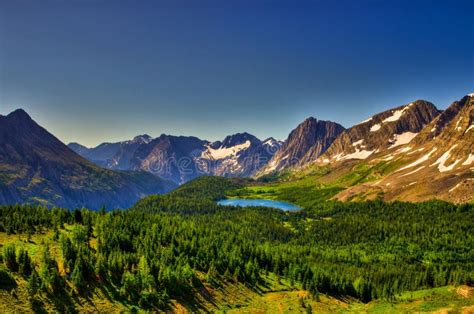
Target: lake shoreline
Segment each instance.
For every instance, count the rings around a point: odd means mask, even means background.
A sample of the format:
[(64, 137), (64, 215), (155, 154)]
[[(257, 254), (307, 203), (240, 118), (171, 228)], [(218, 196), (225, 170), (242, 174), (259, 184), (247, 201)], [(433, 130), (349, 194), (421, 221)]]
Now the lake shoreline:
[(303, 209), (298, 206), (287, 202), (270, 200), (264, 199), (236, 199), (223, 199), (216, 202), (220, 205), (227, 206), (254, 207), (263, 207), (276, 208), (285, 211), (299, 211)]

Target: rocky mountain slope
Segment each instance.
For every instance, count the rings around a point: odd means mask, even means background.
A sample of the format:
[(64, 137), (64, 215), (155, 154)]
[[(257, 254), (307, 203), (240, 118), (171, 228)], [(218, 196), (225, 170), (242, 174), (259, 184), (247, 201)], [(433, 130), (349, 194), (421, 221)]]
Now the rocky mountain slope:
[(103, 167), (116, 170), (130, 170), (130, 161), (139, 146), (149, 143), (153, 139), (147, 134), (137, 136), (131, 140), (112, 143), (103, 143), (93, 148), (89, 148), (77, 143), (71, 143), (67, 146), (80, 155), (93, 162)]
[(196, 177), (200, 174), (196, 170), (194, 160), (196, 156), (199, 156), (208, 142), (191, 136), (175, 136), (163, 134), (148, 143), (139, 147), (132, 158), (130, 165), (132, 170), (144, 170), (160, 177), (169, 179), (177, 183), (183, 183)]
[[(286, 141), (282, 143), (271, 138), (263, 141), (248, 133), (241, 133), (226, 137), (223, 141), (210, 142), (191, 137), (178, 137), (163, 135), (149, 142), (140, 144), (131, 157), (129, 165), (131, 169), (144, 170), (179, 183), (185, 182), (200, 175), (247, 177), (260, 176), (271, 173), (278, 175), (284, 171), (285, 180), (317, 174), (314, 184), (342, 190), (334, 197), (343, 200), (354, 200), (380, 198), (386, 200), (406, 200), (413, 201), (437, 198), (458, 202), (473, 200), (474, 169), (472, 165), (474, 157), (473, 148), (474, 133), (472, 103), (473, 93), (455, 102), (442, 112), (428, 101), (420, 100), (379, 113), (346, 130), (337, 123), (308, 118), (291, 132)], [(78, 146), (76, 150), (84, 155), (85, 148)]]
[(249, 133), (238, 133), (227, 137), (222, 141), (211, 142), (190, 136), (174, 136), (164, 134), (152, 140), (149, 136), (139, 136), (130, 141), (114, 143), (103, 143), (94, 148), (89, 149), (77, 143), (72, 143), (68, 145), (84, 157), (97, 164), (111, 169), (132, 170), (143, 170), (163, 178), (169, 179), (177, 183), (181, 184), (201, 175), (210, 175), (240, 177), (249, 177), (253, 175), (270, 160), (273, 155), (280, 147), (282, 143), (272, 138), (262, 141)]
[(202, 170), (206, 173), (221, 176), (245, 177), (249, 177), (253, 175), (272, 158), (274, 154), (280, 147), (282, 143), (272, 138), (269, 138), (262, 142), (253, 135), (246, 133), (240, 133), (226, 137), (223, 142), (217, 142), (207, 145), (206, 148), (196, 160), (197, 163), (202, 166)]
[(418, 100), (409, 104), (402, 106), (377, 114), (362, 122), (342, 132), (327, 150), (319, 159), (318, 162), (329, 163), (352, 159), (365, 159), (373, 154), (408, 143), (429, 123), (441, 112), (431, 103), (423, 100)]
[(101, 168), (83, 158), (70, 149), (46, 130), (33, 121), (25, 111), (19, 109), (6, 116), (0, 116), (0, 204), (9, 204), (31, 202), (73, 208), (83, 206), (94, 209), (104, 206), (108, 208), (126, 208), (143, 196), (150, 194), (167, 192), (176, 185), (144, 172), (117, 172)]
[(437, 198), (457, 202), (466, 202), (474, 199), (474, 94), (470, 94), (455, 102), (430, 123), (409, 143), (375, 156), (370, 160), (370, 164), (375, 166), (381, 163), (386, 163), (390, 165), (392, 170), (386, 175), (374, 182), (358, 185), (350, 188), (338, 195), (339, 199), (350, 199), (356, 196), (373, 197), (377, 194), (387, 200), (397, 199), (415, 201)]
[(310, 117), (297, 126), (290, 134), (279, 150), (268, 163), (258, 174), (264, 174), (298, 165), (302, 165), (314, 160), (323, 153), (329, 147), (339, 134), (345, 130), (342, 126), (334, 122), (318, 120), (312, 117)]

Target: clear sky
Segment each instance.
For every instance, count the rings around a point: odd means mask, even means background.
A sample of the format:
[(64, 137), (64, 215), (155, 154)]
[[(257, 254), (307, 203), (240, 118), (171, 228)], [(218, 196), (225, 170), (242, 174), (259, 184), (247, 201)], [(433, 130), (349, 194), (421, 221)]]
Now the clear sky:
[(398, 0), (265, 1), (261, 0), (212, 1), (28, 0), (0, 0), (0, 113), (5, 114), (20, 107), (64, 142), (76, 141), (91, 146), (101, 142), (128, 139), (144, 132), (156, 137), (161, 134), (192, 135), (214, 141), (232, 133), (247, 131), (263, 139), (270, 136), (282, 139), (299, 123), (309, 116), (338, 122), (348, 127), (375, 113), (419, 99), (428, 99), (441, 109), (468, 93), (474, 92), (474, 1)]

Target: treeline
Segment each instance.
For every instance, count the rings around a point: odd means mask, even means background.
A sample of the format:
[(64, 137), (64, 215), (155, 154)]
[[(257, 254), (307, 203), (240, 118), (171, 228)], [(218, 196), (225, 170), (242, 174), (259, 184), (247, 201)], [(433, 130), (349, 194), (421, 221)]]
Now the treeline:
[[(34, 289), (52, 293), (69, 282), (77, 294), (87, 293), (87, 287), (96, 282), (115, 286), (117, 299), (147, 307), (163, 308), (171, 298), (188, 299), (205, 282), (212, 284), (238, 281), (254, 288), (270, 272), (312, 291), (313, 296), (324, 293), (354, 296), (365, 302), (378, 298), (394, 299), (402, 291), (473, 282), (474, 276), (474, 236), (472, 232), (474, 217), (474, 205), (456, 205), (443, 202), (407, 203), (366, 202), (362, 203), (323, 203), (309, 211), (291, 213), (267, 208), (230, 208), (214, 205), (203, 211), (215, 194), (200, 197), (197, 191), (194, 198), (186, 202), (184, 196), (171, 195), (148, 199), (136, 205), (133, 210), (106, 212), (82, 210), (70, 211), (28, 206), (0, 206), (0, 231), (10, 233), (39, 233), (52, 229), (60, 245), (62, 266), (44, 248), (38, 263), (30, 263), (31, 271), (23, 272)], [(24, 250), (5, 245), (3, 249), (3, 262), (11, 272), (19, 272), (31, 258)]]

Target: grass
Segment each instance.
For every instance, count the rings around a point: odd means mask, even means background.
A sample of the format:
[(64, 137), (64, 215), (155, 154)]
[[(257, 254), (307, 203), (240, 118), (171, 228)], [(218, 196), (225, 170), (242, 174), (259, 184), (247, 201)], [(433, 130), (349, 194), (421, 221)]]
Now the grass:
[(411, 292), (406, 292), (401, 295), (394, 301), (389, 302), (384, 300), (373, 301), (365, 304), (350, 298), (343, 298), (325, 295), (320, 295), (318, 299), (313, 298), (307, 291), (296, 289), (291, 289), (284, 291), (278, 291), (268, 292), (254, 298), (244, 307), (226, 309), (226, 313), (268, 313), (272, 312), (287, 313), (305, 313), (310, 306), (313, 313), (344, 313), (348, 312), (365, 313), (402, 313), (443, 311), (448, 312), (460, 312), (466, 309), (466, 312), (474, 310), (474, 298), (465, 298), (457, 295), (455, 287), (451, 286), (422, 290)]
[(328, 185), (319, 183), (317, 180), (319, 178), (320, 174), (294, 178), (274, 182), (266, 183), (259, 183), (247, 186), (243, 188), (229, 192), (227, 195), (230, 198), (245, 198), (249, 199), (254, 198), (284, 201), (292, 203), (304, 208), (310, 208), (316, 204), (330, 199), (345, 188), (335, 185)]
[(410, 292), (405, 292), (400, 295), (398, 295), (394, 301), (390, 302), (382, 300), (373, 301), (367, 304), (357, 303), (352, 304), (347, 308), (351, 311), (358, 312), (378, 313), (423, 312), (445, 311), (448, 312), (460, 312), (469, 308), (472, 312), (474, 309), (474, 298), (467, 298), (457, 295), (455, 286), (444, 286), (446, 287), (441, 287)]
[[(379, 180), (399, 167), (399, 161), (383, 161), (375, 164), (370, 164), (365, 162), (354, 164), (347, 164), (340, 169), (331, 170), (329, 167), (313, 166), (297, 171), (288, 171), (284, 172), (278, 177), (272, 177), (272, 180), (264, 180), (248, 185), (243, 188), (229, 192), (227, 195), (230, 198), (256, 198), (272, 200), (286, 201), (307, 209), (312, 207), (321, 202), (329, 200), (347, 188), (361, 183), (372, 182)], [(382, 198), (384, 195), (375, 195), (375, 198)]]

